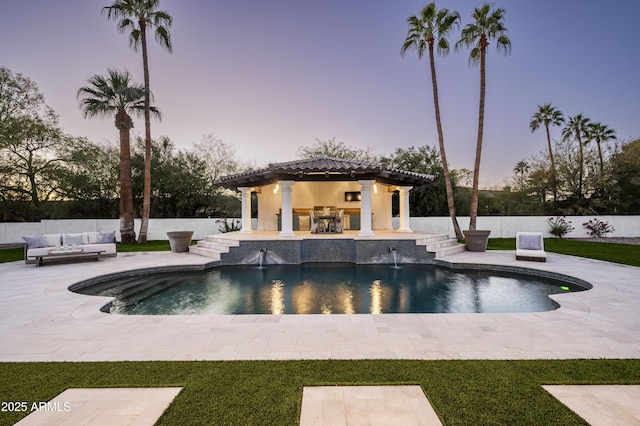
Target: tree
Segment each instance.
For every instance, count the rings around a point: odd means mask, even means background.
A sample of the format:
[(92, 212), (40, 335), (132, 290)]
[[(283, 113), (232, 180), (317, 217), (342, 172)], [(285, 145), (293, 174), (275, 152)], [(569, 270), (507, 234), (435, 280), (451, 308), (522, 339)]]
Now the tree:
[(470, 230), (475, 230), (478, 210), (478, 195), (479, 175), (483, 137), (485, 96), (486, 88), (486, 52), (490, 42), (495, 39), (497, 51), (501, 51), (506, 55), (511, 51), (511, 42), (507, 35), (507, 30), (504, 24), (505, 9), (501, 8), (492, 9), (492, 4), (485, 4), (474, 9), (472, 15), (473, 21), (465, 26), (461, 33), (461, 38), (456, 44), (456, 48), (462, 46), (471, 47), (469, 61), (473, 64), (479, 63), (480, 69), (480, 91), (477, 139), (472, 191), (470, 213)]
[(438, 135), (440, 155), (442, 163), (448, 208), (456, 236), (460, 240), (464, 239), (457, 220), (450, 174), (447, 161), (440, 113), (438, 89), (434, 55), (434, 46), (437, 41), (437, 52), (445, 57), (449, 51), (449, 43), (446, 37), (451, 30), (460, 23), (460, 15), (456, 12), (451, 12), (445, 8), (437, 10), (435, 2), (431, 2), (421, 10), (420, 16), (412, 16), (407, 19), (409, 29), (404, 43), (401, 49), (402, 56), (410, 49), (417, 51), (419, 59), (424, 55), (425, 47), (428, 49), (432, 84), (436, 124)]
[(516, 175), (520, 174), (519, 179), (519, 183), (518, 185), (521, 191), (522, 190), (524, 189), (525, 178), (525, 175), (529, 172), (531, 168), (529, 164), (525, 161), (521, 159), (516, 165), (513, 170)]
[(309, 146), (303, 146), (298, 149), (296, 155), (299, 159), (303, 159), (326, 156), (327, 157), (366, 162), (374, 162), (378, 161), (378, 157), (371, 148), (362, 149), (348, 146), (343, 142), (337, 142), (335, 137), (325, 141), (316, 138), (315, 143)]
[(584, 160), (583, 141), (587, 139), (590, 120), (581, 114), (578, 114), (570, 118), (562, 131), (562, 136), (565, 141), (568, 141), (573, 138), (578, 142), (579, 150), (579, 170), (577, 194), (576, 195), (578, 198), (583, 197)]
[[(437, 187), (417, 188), (412, 190), (410, 200), (410, 215), (415, 217), (424, 216), (446, 216), (449, 212), (446, 191), (444, 187), (444, 182), (443, 165), (438, 150), (427, 145), (416, 148), (413, 146), (406, 148), (398, 148), (388, 157), (382, 157), (381, 161), (393, 168), (424, 174), (434, 175), (439, 185)], [(455, 179), (451, 185), (455, 187)]]
[[(107, 76), (95, 75), (88, 80), (89, 86), (85, 86), (79, 89), (77, 94), (81, 101), (81, 107), (86, 118), (115, 116), (115, 127), (119, 130), (120, 150), (120, 231), (122, 242), (128, 244), (135, 243), (134, 217), (131, 172), (130, 130), (134, 125), (130, 114), (141, 115), (145, 112), (145, 91), (144, 86), (132, 82), (131, 77), (128, 71), (119, 71), (115, 69), (109, 69)], [(154, 107), (150, 107), (149, 111), (159, 117), (159, 111)]]
[(551, 164), (553, 197), (554, 203), (557, 199), (557, 190), (556, 185), (557, 175), (551, 142), (549, 127), (550, 125), (557, 126), (562, 125), (565, 121), (563, 114), (561, 111), (551, 105), (550, 103), (538, 106), (538, 110), (532, 117), (529, 127), (532, 133), (540, 127), (541, 124), (544, 125), (546, 132), (548, 147), (548, 151)]
[(589, 123), (587, 130), (587, 137), (588, 141), (592, 140), (596, 142), (598, 151), (600, 170), (600, 174), (602, 175), (604, 167), (603, 157), (602, 152), (601, 146), (601, 142), (607, 142), (611, 140), (615, 140), (616, 138), (615, 130), (606, 125), (596, 122), (598, 123)]
[(45, 104), (44, 96), (40, 93), (36, 83), (19, 73), (15, 74), (6, 67), (0, 67), (0, 148), (6, 146), (10, 143), (20, 143), (16, 138), (21, 134), (21, 125), (26, 122), (33, 122), (39, 119), (49, 121), (51, 117), (55, 116), (53, 110)]
[(613, 156), (611, 160), (613, 176), (619, 187), (619, 193), (617, 200), (620, 205), (619, 209), (619, 213), (626, 214), (640, 214), (640, 139), (637, 139), (622, 146), (621, 150)]
[(158, 10), (159, 0), (115, 0), (112, 5), (102, 9), (107, 12), (107, 19), (119, 20), (117, 24), (118, 31), (122, 33), (130, 31), (129, 36), (130, 45), (136, 52), (141, 45), (142, 49), (145, 95), (144, 105), (145, 131), (145, 165), (142, 221), (139, 236), (139, 243), (147, 243), (148, 223), (150, 212), (151, 182), (151, 163), (150, 92), (147, 44), (147, 27), (155, 29), (155, 39), (160, 45), (171, 53), (172, 47), (170, 35), (168, 28), (172, 22), (172, 18), (166, 11)]

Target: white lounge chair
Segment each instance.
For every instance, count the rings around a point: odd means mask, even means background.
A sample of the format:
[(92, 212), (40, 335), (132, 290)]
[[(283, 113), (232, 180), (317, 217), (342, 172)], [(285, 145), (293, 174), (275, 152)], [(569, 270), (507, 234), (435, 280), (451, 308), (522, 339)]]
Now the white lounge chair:
[(546, 262), (546, 254), (544, 250), (544, 242), (542, 233), (538, 232), (516, 232), (516, 260), (526, 260)]

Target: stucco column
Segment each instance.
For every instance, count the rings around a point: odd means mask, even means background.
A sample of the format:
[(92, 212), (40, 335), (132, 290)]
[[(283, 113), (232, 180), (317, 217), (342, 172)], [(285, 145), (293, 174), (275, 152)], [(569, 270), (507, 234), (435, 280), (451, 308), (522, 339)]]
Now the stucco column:
[(295, 182), (293, 181), (279, 181), (282, 197), (281, 210), (282, 215), (281, 218), (281, 231), (279, 235), (282, 237), (290, 237), (295, 236), (293, 229), (292, 200), (292, 187)]
[(409, 196), (409, 191), (414, 187), (410, 186), (398, 186), (399, 191), (399, 195), (400, 225), (398, 232), (413, 232), (410, 227), (410, 219)]
[(372, 230), (372, 220), (371, 216), (372, 212), (371, 193), (372, 186), (375, 181), (373, 180), (359, 180), (358, 183), (361, 188), (361, 209), (360, 228), (359, 236), (372, 236), (375, 234)]
[(238, 190), (242, 192), (241, 199), (241, 223), (242, 227), (240, 231), (242, 233), (252, 233), (251, 224), (251, 193), (253, 189), (252, 187), (238, 187)]

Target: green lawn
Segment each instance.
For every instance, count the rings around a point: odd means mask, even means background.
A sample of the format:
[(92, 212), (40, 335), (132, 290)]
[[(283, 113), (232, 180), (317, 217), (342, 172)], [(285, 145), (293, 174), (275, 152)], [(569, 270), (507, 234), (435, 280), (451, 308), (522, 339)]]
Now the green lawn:
[[(67, 388), (80, 387), (124, 387), (179, 386), (184, 388), (159, 421), (160, 425), (240, 424), (245, 425), (296, 425), (299, 420), (303, 386), (332, 385), (419, 384), (444, 423), (448, 425), (534, 425), (538, 424), (585, 425), (584, 421), (542, 389), (541, 384), (640, 384), (640, 360), (486, 361), (408, 361), (386, 360), (344, 361), (327, 361), (140, 362), (70, 363), (3, 363), (0, 379), (0, 395), (3, 401), (24, 401), (28, 402), (47, 401)], [(0, 412), (0, 424), (12, 424), (25, 414)]]
[[(617, 263), (640, 267), (640, 245), (619, 244), (598, 242), (579, 241), (553, 238), (544, 238), (545, 251), (602, 260)], [(488, 250), (515, 250), (515, 238), (495, 238), (489, 239)]]

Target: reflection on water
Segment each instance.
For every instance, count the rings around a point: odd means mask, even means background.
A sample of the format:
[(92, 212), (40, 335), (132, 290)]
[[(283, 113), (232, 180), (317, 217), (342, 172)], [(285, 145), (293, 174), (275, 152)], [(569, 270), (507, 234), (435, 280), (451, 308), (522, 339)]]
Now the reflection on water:
[(303, 265), (270, 265), (262, 269), (246, 266), (220, 267), (206, 273), (186, 272), (127, 278), (82, 289), (83, 293), (116, 297), (111, 308), (111, 313), (132, 314), (355, 314), (361, 313), (382, 314), (386, 313), (511, 312), (536, 312), (552, 310), (558, 307), (547, 295), (557, 293), (566, 293), (559, 286), (568, 286), (573, 292), (583, 289), (566, 282), (503, 274), (494, 274), (484, 271), (461, 273), (434, 266), (418, 265), (403, 265), (402, 269), (394, 270), (385, 265), (307, 264)]

